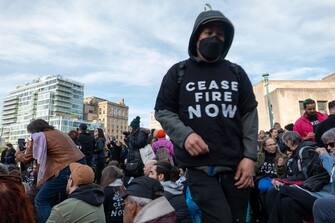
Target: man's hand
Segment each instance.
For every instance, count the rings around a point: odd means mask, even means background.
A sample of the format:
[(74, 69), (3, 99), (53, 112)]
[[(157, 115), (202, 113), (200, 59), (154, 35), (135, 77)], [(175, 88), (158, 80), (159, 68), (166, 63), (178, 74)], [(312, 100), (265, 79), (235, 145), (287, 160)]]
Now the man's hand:
[(254, 172), (254, 165), (255, 165), (253, 160), (247, 158), (243, 158), (240, 162), (237, 169), (234, 179), (238, 182), (235, 183), (235, 187), (236, 185), (238, 189), (241, 189), (254, 186), (253, 178)]
[(196, 156), (202, 154), (208, 153), (209, 151), (208, 146), (204, 141), (199, 135), (195, 133), (191, 133), (187, 138), (185, 141), (184, 147), (191, 156)]
[(326, 149), (322, 147), (318, 147), (315, 151), (320, 155), (323, 153), (328, 153)]

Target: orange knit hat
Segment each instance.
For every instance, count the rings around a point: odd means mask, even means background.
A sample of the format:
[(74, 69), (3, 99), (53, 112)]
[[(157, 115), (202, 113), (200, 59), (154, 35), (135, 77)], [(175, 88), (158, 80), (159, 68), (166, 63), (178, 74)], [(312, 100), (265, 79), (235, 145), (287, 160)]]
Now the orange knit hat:
[(157, 134), (157, 138), (164, 138), (166, 135), (163, 129), (159, 129), (161, 130), (158, 130)]

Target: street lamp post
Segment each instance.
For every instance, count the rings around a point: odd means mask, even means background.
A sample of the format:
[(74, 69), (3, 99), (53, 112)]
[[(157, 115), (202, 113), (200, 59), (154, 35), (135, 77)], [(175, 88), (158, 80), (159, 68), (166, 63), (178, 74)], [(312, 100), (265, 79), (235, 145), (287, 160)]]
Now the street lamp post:
[(270, 96), (269, 91), (269, 74), (267, 73), (262, 75), (264, 83), (264, 85), (266, 89), (267, 104), (268, 108), (270, 124), (270, 127), (273, 128), (273, 119), (272, 108)]

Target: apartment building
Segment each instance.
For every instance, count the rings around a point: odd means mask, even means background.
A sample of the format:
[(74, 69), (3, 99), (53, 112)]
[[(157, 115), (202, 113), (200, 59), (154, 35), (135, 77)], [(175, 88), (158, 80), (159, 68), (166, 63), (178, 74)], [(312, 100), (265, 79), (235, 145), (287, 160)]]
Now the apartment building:
[[(78, 82), (64, 78), (59, 75), (49, 76), (43, 77), (21, 86), (17, 86), (15, 90), (11, 91), (4, 99), (2, 113), (2, 126), (1, 131), (3, 138), (7, 141), (15, 143), (20, 138), (25, 138), (29, 136), (26, 128), (30, 121), (36, 119), (44, 119), (61, 131), (66, 132), (77, 128), (81, 122), (83, 124), (83, 105), (84, 85)], [(96, 126), (102, 126), (98, 123), (86, 123), (92, 128)]]
[(129, 107), (124, 104), (124, 99), (117, 103), (106, 100), (101, 98), (95, 97), (86, 97), (84, 100), (84, 119), (88, 121), (92, 121), (101, 122), (103, 125), (105, 133), (110, 137), (114, 137), (118, 140), (123, 141), (124, 137), (123, 132), (128, 130), (128, 117)]

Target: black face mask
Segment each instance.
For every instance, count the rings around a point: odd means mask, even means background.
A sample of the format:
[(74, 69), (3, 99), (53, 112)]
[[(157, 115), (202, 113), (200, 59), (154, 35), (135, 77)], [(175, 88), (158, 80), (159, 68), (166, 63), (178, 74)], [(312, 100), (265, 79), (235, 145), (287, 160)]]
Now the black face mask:
[(224, 42), (219, 39), (218, 37), (214, 36), (213, 37), (209, 37), (201, 40), (199, 46), (199, 51), (204, 58), (208, 61), (213, 62), (217, 61), (221, 56), (223, 51), (224, 46)]

